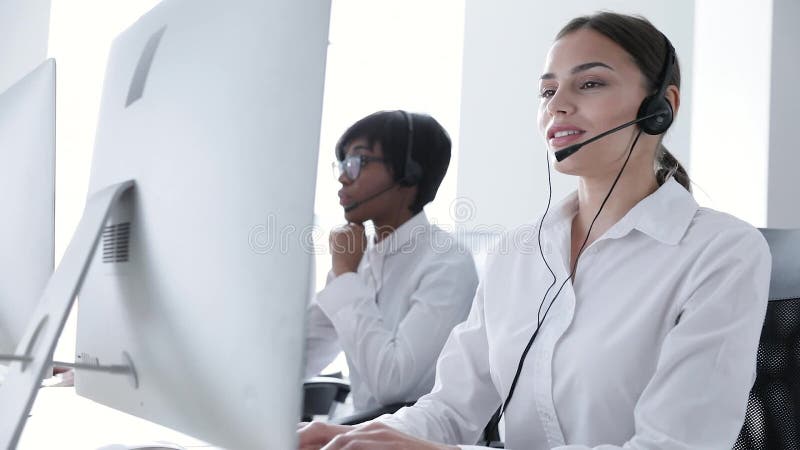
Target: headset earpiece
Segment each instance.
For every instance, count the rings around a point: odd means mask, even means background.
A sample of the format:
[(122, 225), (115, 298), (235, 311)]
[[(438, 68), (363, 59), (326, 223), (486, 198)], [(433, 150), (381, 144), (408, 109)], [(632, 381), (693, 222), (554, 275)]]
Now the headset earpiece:
[(417, 185), (420, 181), (422, 177), (422, 167), (412, 159), (412, 155), (414, 134), (413, 121), (412, 115), (402, 110), (398, 111), (403, 115), (407, 124), (408, 131), (405, 163), (402, 177), (397, 181), (400, 185), (408, 187)]
[(666, 51), (665, 59), (659, 79), (659, 87), (656, 93), (645, 98), (642, 103), (637, 114), (637, 119), (651, 114), (664, 112), (656, 116), (638, 123), (642, 131), (650, 135), (656, 135), (663, 134), (672, 125), (674, 112), (671, 105), (665, 96), (672, 74), (675, 61), (675, 52), (674, 48), (666, 36), (664, 36)]
[(657, 97), (657, 94), (648, 97), (643, 101), (638, 112), (637, 117), (642, 117), (663, 111), (663, 113), (639, 123), (640, 129), (645, 133), (651, 135), (659, 135), (664, 133), (671, 125), (673, 121), (673, 110), (671, 105), (664, 96)]
[(406, 174), (400, 181), (401, 184), (405, 186), (413, 186), (418, 184), (421, 179), (422, 175), (422, 171), (420, 165), (412, 160), (406, 165), (405, 170)]

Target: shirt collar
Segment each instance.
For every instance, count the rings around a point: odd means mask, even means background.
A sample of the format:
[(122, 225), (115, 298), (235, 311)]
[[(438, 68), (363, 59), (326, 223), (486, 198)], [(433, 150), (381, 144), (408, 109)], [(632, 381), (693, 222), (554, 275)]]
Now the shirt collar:
[[(698, 204), (689, 192), (671, 177), (654, 192), (640, 201), (618, 222), (606, 233), (605, 238), (619, 238), (624, 236), (634, 229), (638, 230), (657, 240), (669, 245), (674, 245), (678, 244), (688, 228), (698, 208)], [(551, 218), (545, 219), (544, 228), (551, 226), (569, 226), (573, 217), (577, 213), (578, 201), (577, 191), (574, 191), (558, 204), (554, 210)]]
[(424, 211), (422, 211), (415, 215), (396, 229), (388, 236), (379, 242), (374, 242), (373, 238), (370, 241), (372, 244), (371, 250), (377, 254), (386, 255), (395, 253), (408, 244), (414, 242), (419, 235), (426, 232), (429, 228), (430, 224)]
[(671, 177), (655, 192), (638, 203), (620, 222), (625, 222), (618, 231), (622, 235), (634, 228), (668, 245), (677, 245), (685, 234), (691, 223), (698, 209), (698, 205), (691, 193)]
[(542, 225), (543, 230), (549, 227), (562, 227), (567, 226), (568, 230), (571, 225), (571, 222), (578, 210), (578, 195), (577, 191), (573, 191), (557, 204), (550, 214), (550, 217), (546, 217)]

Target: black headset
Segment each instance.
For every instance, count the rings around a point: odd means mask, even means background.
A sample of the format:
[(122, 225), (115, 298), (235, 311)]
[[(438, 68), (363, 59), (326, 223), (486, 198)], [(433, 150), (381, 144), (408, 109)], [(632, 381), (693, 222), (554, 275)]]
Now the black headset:
[(668, 38), (664, 35), (665, 46), (666, 50), (665, 54), (665, 58), (659, 78), (660, 82), (659, 87), (656, 93), (645, 98), (640, 106), (636, 117), (639, 118), (654, 114), (661, 113), (654, 117), (644, 120), (639, 123), (639, 128), (645, 133), (651, 135), (659, 135), (667, 131), (673, 121), (673, 116), (674, 112), (672, 106), (665, 96), (674, 68), (676, 57), (674, 48)]
[(417, 162), (412, 159), (413, 141), (414, 136), (413, 115), (403, 110), (397, 110), (404, 118), (407, 125), (408, 132), (407, 135), (407, 145), (405, 155), (405, 163), (402, 176), (397, 181), (398, 184), (408, 187), (416, 185), (420, 182), (423, 174), (422, 168)]

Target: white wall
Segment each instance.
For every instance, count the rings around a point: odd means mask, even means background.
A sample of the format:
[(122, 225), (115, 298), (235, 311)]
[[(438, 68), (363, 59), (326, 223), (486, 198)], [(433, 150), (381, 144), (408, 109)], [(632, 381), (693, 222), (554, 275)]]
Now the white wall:
[(800, 117), (800, 90), (797, 85), (800, 78), (800, 28), (797, 23), (800, 19), (800, 0), (773, 0), (773, 11), (770, 108), (769, 121), (769, 145), (767, 226), (777, 228), (800, 228), (800, 178), (797, 174), (800, 170), (800, 140), (797, 134), (797, 122)]
[[(693, 62), (693, 32), (694, 1), (644, 2), (637, 0), (610, 0), (600, 3), (589, 0), (559, 0), (557, 7), (527, 0), (503, 0), (499, 1), (467, 0), (466, 11), (462, 84), (460, 152), (457, 194), (469, 207), (470, 213), (462, 223), (469, 229), (479, 224), (509, 227), (534, 219), (544, 211), (547, 198), (546, 146), (536, 127), (536, 115), (539, 101), (537, 89), (546, 54), (558, 30), (574, 17), (604, 9), (644, 15), (669, 37), (676, 49), (684, 74), (691, 74)], [(665, 143), (682, 162), (689, 166), (689, 125), (691, 121), (693, 84), (690, 76), (683, 76), (682, 105), (675, 123), (668, 134)], [(575, 179), (553, 172), (554, 203), (574, 188)]]
[(458, 151), (461, 63), (464, 14), (464, 0), (406, 0), (402, 2), (377, 2), (373, 0), (334, 0), (332, 6), (322, 123), (316, 211), (320, 224), (326, 231), (344, 221), (336, 193), (341, 186), (331, 174), (330, 162), (334, 160), (334, 146), (347, 127), (368, 114), (384, 109), (401, 109), (430, 114), (450, 133), (453, 143), (451, 165), (434, 202), (425, 208), (430, 219), (446, 225), (452, 223), (448, 214), (449, 206), (455, 196), (458, 159)]
[(800, 116), (800, 92), (797, 88), (797, 75), (800, 71), (800, 3), (796, 0), (705, 0), (696, 2), (696, 46), (695, 87), (692, 152), (693, 178), (708, 195), (698, 197), (704, 204), (733, 214), (759, 227), (800, 228), (800, 189), (797, 177), (800, 161), (796, 133), (796, 118)]
[(50, 0), (0, 0), (0, 92), (2, 92), (44, 61), (47, 55), (48, 33), (50, 9)]
[(769, 146), (771, 41), (772, 1), (732, 0), (705, 0), (696, 2), (695, 23), (696, 64), (694, 69), (695, 89), (693, 104), (691, 176), (696, 184), (696, 197), (701, 204), (733, 214), (757, 226), (766, 226), (767, 170)]

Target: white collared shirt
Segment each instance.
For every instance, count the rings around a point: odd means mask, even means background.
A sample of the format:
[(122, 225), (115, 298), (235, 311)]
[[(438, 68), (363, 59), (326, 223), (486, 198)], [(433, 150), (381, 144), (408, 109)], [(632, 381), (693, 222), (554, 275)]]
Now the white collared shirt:
[[(742, 426), (749, 394), (755, 374), (755, 357), (767, 302), (771, 259), (766, 241), (755, 228), (729, 215), (699, 207), (689, 193), (672, 179), (635, 206), (580, 256), (575, 283), (567, 283), (546, 318), (527, 358), (513, 397), (505, 414), (505, 444), (509, 449), (723, 449), (730, 450)], [(535, 226), (509, 235), (489, 256), (486, 276), (479, 287), (468, 320), (453, 331), (437, 363), (437, 381), (432, 393), (419, 400), (416, 406), (379, 419), (410, 434), (449, 444), (473, 444), (508, 392), (522, 352), (534, 330), (540, 302), (552, 279), (537, 249)], [(547, 301), (567, 277), (572, 219), (577, 212), (577, 196), (573, 193), (557, 208), (541, 230), (544, 253), (558, 280)]]
[(429, 222), (424, 212), (420, 212), (402, 225), (389, 236), (367, 249), (356, 273), (346, 273), (334, 278), (330, 274), (326, 287), (319, 292), (309, 307), (306, 350), (307, 360), (306, 377), (314, 376), (335, 358), (340, 350), (344, 350), (350, 371), (351, 392), (355, 409), (361, 411), (393, 403), (414, 401), (431, 390), (434, 381), (436, 360), (451, 330), (467, 317), (479, 281), (471, 253), (450, 235)]

